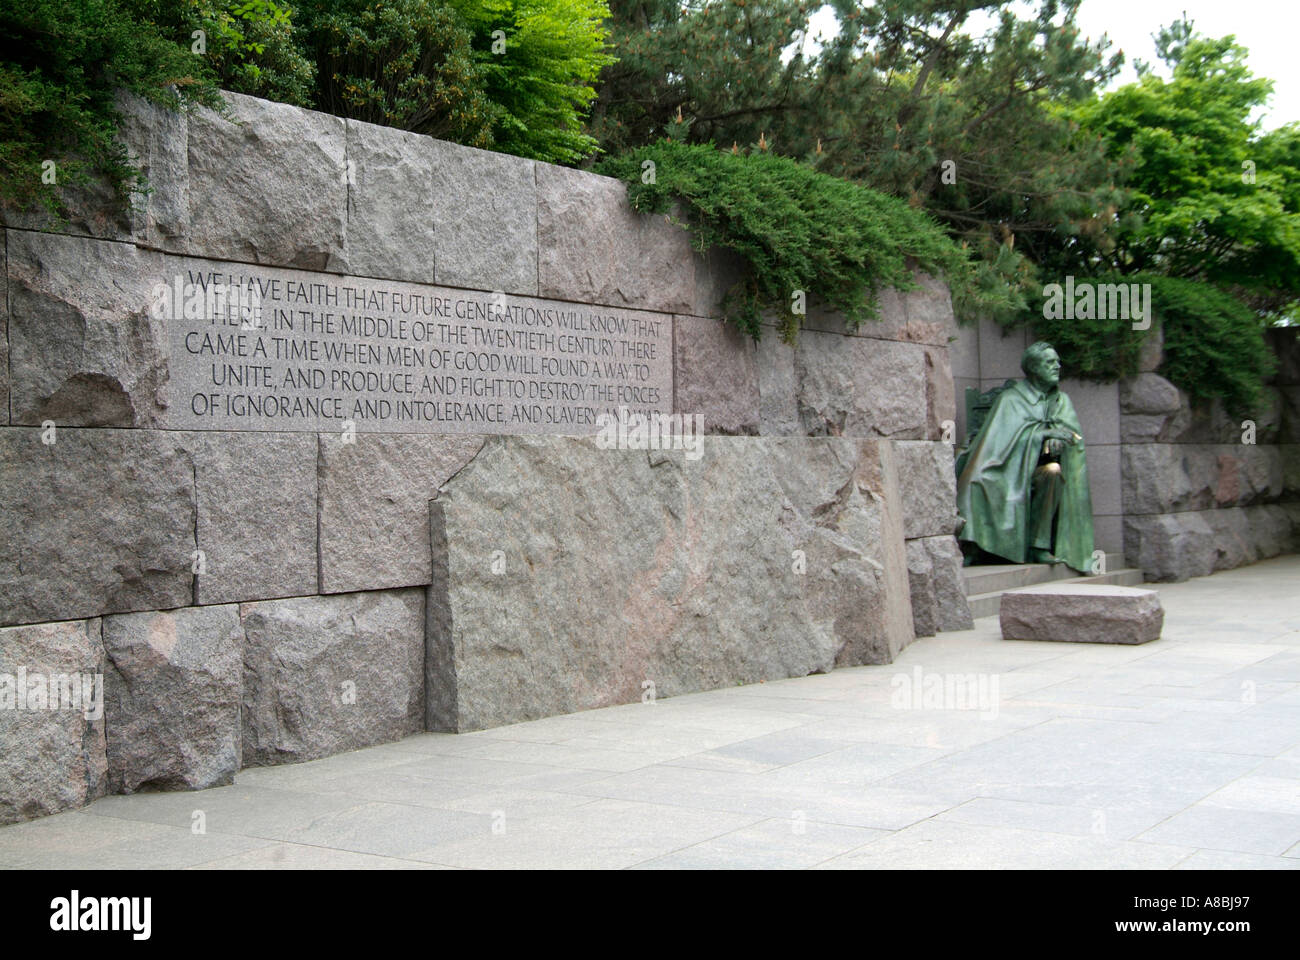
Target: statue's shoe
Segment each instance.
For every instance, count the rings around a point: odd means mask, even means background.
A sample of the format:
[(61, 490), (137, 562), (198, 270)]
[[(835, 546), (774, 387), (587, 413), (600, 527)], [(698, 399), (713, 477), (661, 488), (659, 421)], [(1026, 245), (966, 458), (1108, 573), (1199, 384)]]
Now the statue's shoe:
[(1036, 548), (1031, 550), (1030, 555), (1031, 562), (1036, 563), (1040, 563), (1055, 564), (1064, 562), (1061, 558), (1057, 557), (1048, 550), (1038, 549)]

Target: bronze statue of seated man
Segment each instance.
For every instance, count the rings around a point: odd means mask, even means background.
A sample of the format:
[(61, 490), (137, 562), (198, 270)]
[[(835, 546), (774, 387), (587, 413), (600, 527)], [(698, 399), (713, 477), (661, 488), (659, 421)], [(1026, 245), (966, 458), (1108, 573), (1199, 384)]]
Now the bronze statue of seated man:
[(1000, 392), (958, 464), (957, 506), (964, 523), (958, 535), (968, 562), (1065, 563), (1079, 572), (1090, 572), (1094, 547), (1091, 503), (1083, 438), (1077, 416), (1067, 395), (1059, 389), (1061, 360), (1049, 343), (1036, 342), (1025, 351), (1020, 364), (1026, 379), (1013, 382)]

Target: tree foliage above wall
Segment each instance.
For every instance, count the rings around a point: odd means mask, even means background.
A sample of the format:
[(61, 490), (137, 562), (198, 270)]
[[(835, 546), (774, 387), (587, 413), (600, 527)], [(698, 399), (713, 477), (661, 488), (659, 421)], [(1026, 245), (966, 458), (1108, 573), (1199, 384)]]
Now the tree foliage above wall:
[(478, 147), (491, 147), (498, 110), (484, 91), (485, 78), (481, 67), (474, 61), (471, 34), (452, 8), (420, 0), (300, 0), (296, 32), (316, 71), (311, 105), (336, 115), (421, 133)]
[(101, 177), (122, 200), (143, 185), (115, 138), (121, 121), (113, 104), (118, 87), (168, 105), (219, 105), (222, 88), (555, 163), (577, 163), (596, 151), (596, 141), (581, 125), (599, 70), (613, 60), (605, 46), (605, 0), (99, 0), (0, 0), (0, 29), (7, 42), (0, 54), (0, 202), (19, 209), (39, 202), (56, 215), (64, 210), (61, 189)]
[(120, 200), (125, 200), (141, 181), (116, 137), (119, 119), (114, 101), (119, 87), (154, 102), (176, 107), (193, 101), (215, 106), (220, 101), (212, 69), (152, 24), (141, 20), (119, 0), (3, 0), (0, 4), (0, 33), (7, 39), (0, 63), (0, 200), (9, 208), (23, 208), (38, 204), (57, 216), (64, 211), (63, 188), (85, 184), (103, 175)]
[(724, 302), (729, 319), (757, 340), (764, 317), (777, 325), (784, 340), (794, 342), (800, 326), (799, 299), (822, 302), (843, 313), (850, 328), (876, 316), (875, 297), (883, 287), (912, 288), (912, 266), (946, 277), (960, 306), (977, 308), (1000, 291), (980, 290), (970, 258), (928, 215), (899, 199), (817, 171), (804, 164), (763, 151), (746, 154), (717, 149), (713, 146), (663, 141), (607, 161), (597, 169), (627, 181), (631, 206), (645, 213), (665, 213), (680, 203), (685, 214), (681, 221), (700, 251), (719, 244), (740, 253), (752, 268)]
[(1258, 315), (1239, 300), (1208, 283), (1155, 274), (1107, 275), (1088, 278), (1095, 284), (1151, 285), (1152, 326), (1147, 330), (1135, 329), (1129, 317), (1058, 318), (1036, 317), (1030, 325), (1037, 336), (1052, 343), (1060, 354), (1065, 375), (1104, 381), (1136, 375), (1139, 368), (1139, 356), (1144, 340), (1158, 329), (1162, 335), (1164, 359), (1158, 372), (1187, 393), (1194, 404), (1221, 398), (1230, 413), (1248, 417), (1258, 412), (1262, 399), (1262, 386), (1275, 367)]
[[(793, 340), (800, 316), (790, 310), (795, 290), (843, 311), (852, 324), (870, 317), (881, 287), (909, 284), (911, 264), (945, 275), (959, 316), (1034, 326), (1058, 342), (1068, 368), (1086, 376), (1117, 377), (1133, 371), (1141, 335), (1116, 318), (1073, 320), (1068, 327), (1038, 317), (1043, 286), (1068, 275), (1150, 282), (1165, 323), (1167, 373), (1195, 397), (1219, 396), (1243, 408), (1257, 396), (1263, 369), (1261, 325), (1296, 312), (1300, 296), (1300, 125), (1261, 134), (1251, 118), (1271, 87), (1245, 67), (1246, 52), (1230, 38), (1207, 39), (1182, 20), (1159, 31), (1156, 48), (1171, 72), (1164, 80), (1143, 63), (1137, 82), (1102, 94), (1121, 64), (1104, 40), (1079, 36), (1076, 0), (830, 0), (840, 30), (815, 46), (803, 42), (819, 1), (782, 0), (0, 0), (0, 28), (9, 42), (0, 54), (0, 203), (62, 211), (63, 189), (102, 177), (122, 200), (143, 185), (116, 138), (118, 88), (170, 106), (220, 105), (219, 87), (547, 161), (579, 165), (606, 151), (601, 169), (626, 179), (637, 209), (664, 211), (679, 203), (698, 246), (729, 245), (753, 267), (727, 304), (733, 320), (755, 336), (764, 312)], [(657, 164), (657, 180), (641, 181), (646, 159)]]

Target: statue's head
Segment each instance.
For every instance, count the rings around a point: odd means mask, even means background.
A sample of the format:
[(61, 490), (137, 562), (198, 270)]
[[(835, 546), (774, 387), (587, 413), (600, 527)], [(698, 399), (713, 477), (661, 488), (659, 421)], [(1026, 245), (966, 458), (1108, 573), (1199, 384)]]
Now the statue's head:
[(1058, 384), (1060, 379), (1061, 365), (1058, 354), (1051, 344), (1044, 341), (1039, 341), (1032, 344), (1024, 351), (1021, 361), (1022, 370), (1030, 381), (1049, 386)]

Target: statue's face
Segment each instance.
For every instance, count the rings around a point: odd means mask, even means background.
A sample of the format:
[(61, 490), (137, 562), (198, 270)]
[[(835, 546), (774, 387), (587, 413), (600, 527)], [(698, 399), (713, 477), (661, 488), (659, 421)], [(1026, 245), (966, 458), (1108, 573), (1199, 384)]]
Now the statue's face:
[(1054, 349), (1048, 349), (1038, 359), (1034, 369), (1037, 378), (1049, 385), (1057, 385), (1060, 379), (1061, 365), (1059, 356)]

